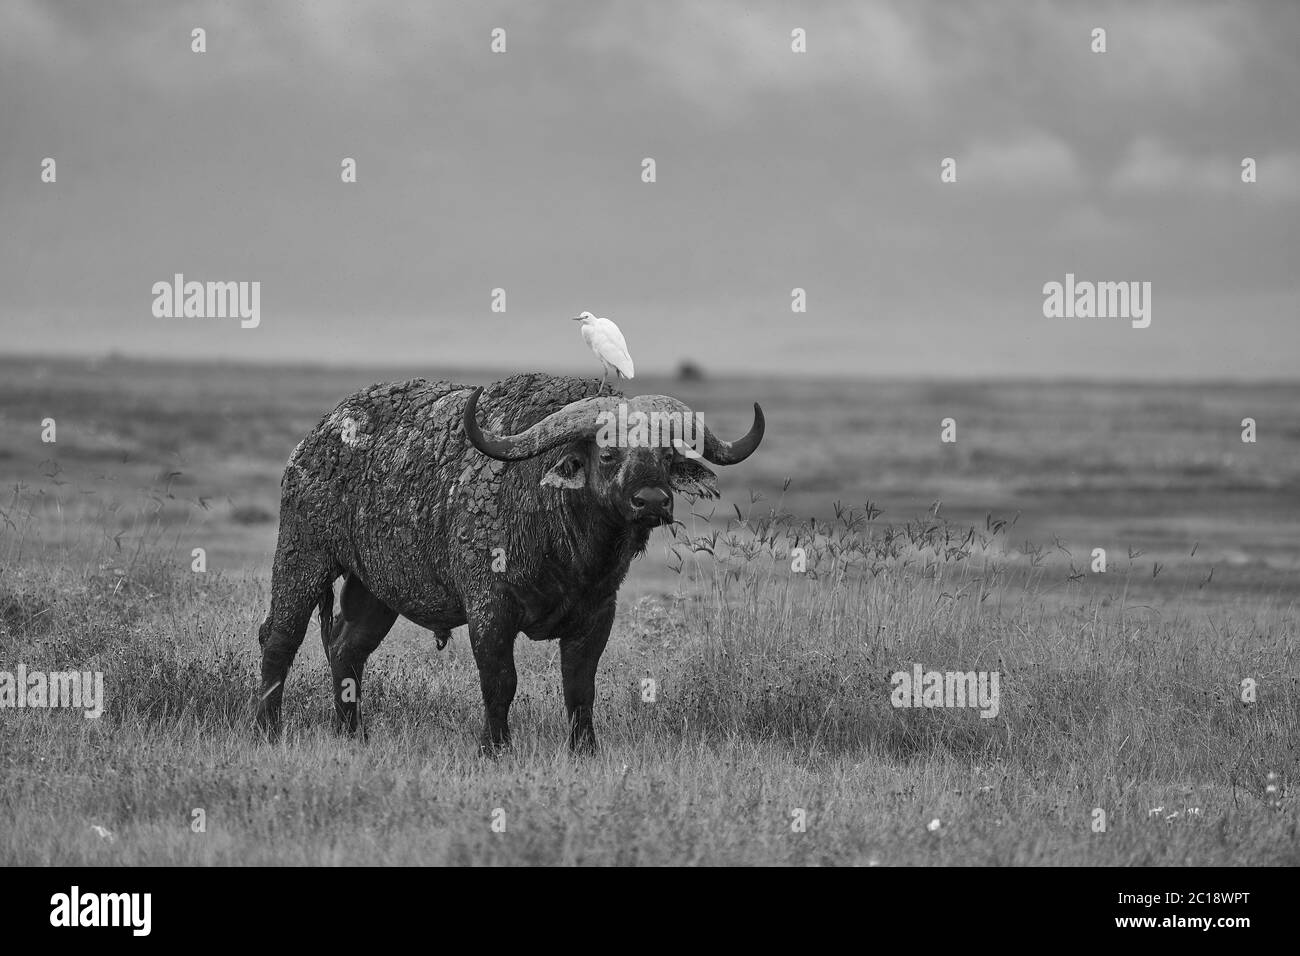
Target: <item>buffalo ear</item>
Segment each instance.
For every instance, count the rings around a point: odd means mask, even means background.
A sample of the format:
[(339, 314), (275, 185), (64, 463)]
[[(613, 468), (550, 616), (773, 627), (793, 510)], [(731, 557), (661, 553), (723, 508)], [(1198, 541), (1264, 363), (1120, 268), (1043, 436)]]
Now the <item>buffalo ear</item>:
[(689, 497), (716, 498), (721, 496), (716, 483), (718, 476), (710, 469), (695, 459), (682, 458), (673, 462), (670, 471), (670, 484), (674, 492), (681, 493)]
[(584, 488), (586, 483), (585, 457), (577, 450), (570, 446), (542, 478), (540, 485), (562, 489), (576, 490)]

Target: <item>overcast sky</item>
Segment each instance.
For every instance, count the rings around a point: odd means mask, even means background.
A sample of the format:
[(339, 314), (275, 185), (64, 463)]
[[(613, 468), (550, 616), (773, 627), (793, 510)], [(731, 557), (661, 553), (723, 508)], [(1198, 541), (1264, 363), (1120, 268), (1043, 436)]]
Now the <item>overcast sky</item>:
[[(570, 317), (584, 308), (620, 323), (640, 370), (667, 370), (688, 357), (709, 370), (880, 375), (1295, 378), (1300, 347), (1300, 3), (1081, 3), (367, 2), (68, 3), (3, 0), (0, 20), (0, 351), (163, 356), (596, 370)], [(1123, 319), (1044, 318), (1042, 286), (1069, 273), (1081, 280), (1151, 282), (1151, 327), (1139, 330)], [(243, 330), (236, 319), (155, 318), (151, 286), (180, 272), (189, 280), (260, 281), (260, 326)], [(341, 183), (342, 158), (356, 158), (358, 183)], [(1242, 158), (1256, 159), (1258, 183), (1241, 183)], [(792, 288), (806, 289), (807, 314), (791, 313)], [(939, 182), (943, 158), (956, 159), (957, 182)], [(1091, 52), (1093, 27), (1106, 28), (1107, 53)], [(191, 53), (192, 28), (205, 28), (207, 53)], [(57, 183), (40, 182), (43, 158), (56, 159)], [(491, 312), (492, 289), (506, 289), (506, 313)], [(490, 52), (494, 27), (506, 30), (506, 53)], [(807, 53), (791, 52), (793, 29), (806, 30)], [(655, 159), (657, 182), (642, 183), (643, 158)]]

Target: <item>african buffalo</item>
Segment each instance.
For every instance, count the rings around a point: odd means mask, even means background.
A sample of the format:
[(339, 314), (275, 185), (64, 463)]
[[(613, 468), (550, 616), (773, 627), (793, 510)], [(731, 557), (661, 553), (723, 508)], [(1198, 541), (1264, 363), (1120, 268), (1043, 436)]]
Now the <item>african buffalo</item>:
[[(362, 672), (366, 660), (401, 615), (434, 632), (441, 649), (455, 626), (467, 623), (486, 710), (480, 748), (491, 753), (509, 744), (508, 711), (517, 687), (513, 644), (520, 631), (535, 640), (559, 639), (563, 687), (573, 749), (595, 749), (592, 716), (596, 670), (614, 619), (616, 594), (632, 559), (644, 551), (652, 528), (672, 522), (673, 495), (717, 497), (716, 476), (675, 435), (674, 447), (612, 444), (600, 433), (601, 413), (639, 411), (678, 424), (694, 415), (687, 406), (664, 395), (594, 398), (595, 381), (527, 373), (481, 388), (421, 379), (373, 386), (348, 397), (293, 450), (283, 475), (278, 543), (274, 559), (270, 611), (259, 632), (262, 657), (258, 724), (268, 735), (278, 732), (284, 681), (316, 607), (332, 675), (336, 728), (356, 731)], [(702, 426), (695, 445), (703, 459), (719, 466), (741, 462), (757, 448), (765, 432), (762, 410), (755, 404), (753, 427), (736, 443), (723, 442)], [(333, 581), (345, 574), (340, 613), (334, 616)]]

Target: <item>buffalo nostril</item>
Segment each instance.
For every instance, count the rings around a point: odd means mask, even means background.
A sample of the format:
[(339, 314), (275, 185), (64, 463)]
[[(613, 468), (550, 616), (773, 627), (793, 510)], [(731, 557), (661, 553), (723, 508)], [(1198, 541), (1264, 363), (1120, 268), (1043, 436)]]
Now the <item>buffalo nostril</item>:
[(663, 490), (654, 488), (641, 488), (631, 496), (630, 502), (634, 510), (639, 511), (650, 509), (660, 512), (668, 512), (671, 507), (671, 496)]

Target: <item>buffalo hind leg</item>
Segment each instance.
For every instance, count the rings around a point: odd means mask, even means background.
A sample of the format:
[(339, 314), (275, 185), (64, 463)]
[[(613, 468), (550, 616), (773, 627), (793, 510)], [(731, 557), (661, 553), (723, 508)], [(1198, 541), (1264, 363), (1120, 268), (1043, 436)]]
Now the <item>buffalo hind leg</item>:
[(341, 598), (341, 612), (327, 631), (322, 626), (322, 638), (332, 674), (332, 693), (335, 711), (334, 728), (339, 732), (355, 733), (361, 724), (359, 713), (362, 676), (366, 661), (391, 629), (398, 615), (374, 596), (356, 576), (349, 574), (345, 580)]
[(478, 619), (471, 615), (469, 631), (472, 648), (479, 673), (485, 712), (484, 728), (480, 740), (480, 752), (491, 757), (509, 748), (510, 740), (508, 713), (517, 689), (517, 676), (514, 658), (514, 644), (518, 631), (514, 624), (487, 616)]
[(261, 684), (256, 717), (257, 727), (267, 736), (274, 739), (279, 733), (284, 682), (309, 625), (312, 611), (320, 604), (323, 610), (332, 605), (331, 572), (328, 566), (312, 562), (300, 553), (278, 548), (273, 565), (271, 609), (259, 630), (258, 638), (262, 653), (261, 668)]
[(594, 753), (597, 749), (592, 719), (595, 696), (595, 678), (598, 664), (608, 640), (614, 618), (615, 604), (611, 600), (607, 607), (599, 611), (593, 618), (588, 629), (560, 639), (561, 669), (564, 695), (570, 730), (569, 745), (573, 752)]

